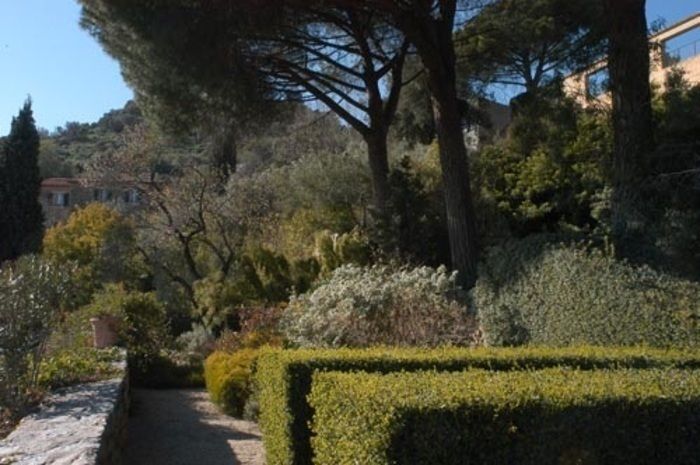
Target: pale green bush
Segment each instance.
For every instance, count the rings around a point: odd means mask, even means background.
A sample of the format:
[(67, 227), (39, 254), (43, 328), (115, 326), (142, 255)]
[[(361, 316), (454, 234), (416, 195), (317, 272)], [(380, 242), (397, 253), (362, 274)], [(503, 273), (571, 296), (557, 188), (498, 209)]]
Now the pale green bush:
[(678, 278), (644, 267), (636, 267), (620, 261), (597, 250), (588, 250), (576, 245), (549, 243), (548, 238), (540, 236), (508, 243), (488, 252), (480, 269), (481, 276), (473, 294), (487, 343), (491, 345), (543, 344), (548, 345), (566, 345), (571, 344), (680, 346), (697, 345), (700, 341), (700, 284)]
[(36, 257), (27, 256), (6, 265), (0, 269), (0, 405), (17, 413), (24, 407), (31, 393), (38, 385), (39, 366), (48, 339), (57, 322), (61, 304), (70, 293), (69, 281), (72, 271), (64, 267), (60, 270)]
[(345, 265), (335, 270), (328, 280), (311, 292), (293, 297), (283, 317), (282, 328), (285, 335), (292, 343), (300, 346), (327, 347), (347, 346), (358, 347), (383, 344), (432, 346), (444, 344), (463, 344), (471, 342), (476, 330), (473, 318), (469, 316), (465, 307), (453, 299), (457, 291), (454, 274), (448, 273), (445, 268), (422, 267), (411, 269), (376, 265), (364, 268), (353, 265)]
[(314, 252), (315, 257), (320, 265), (322, 273), (328, 273), (345, 264), (351, 264), (362, 266), (369, 264), (371, 254), (371, 250), (368, 239), (357, 229), (350, 232), (341, 234), (333, 233), (327, 230), (320, 231), (316, 235), (316, 246)]

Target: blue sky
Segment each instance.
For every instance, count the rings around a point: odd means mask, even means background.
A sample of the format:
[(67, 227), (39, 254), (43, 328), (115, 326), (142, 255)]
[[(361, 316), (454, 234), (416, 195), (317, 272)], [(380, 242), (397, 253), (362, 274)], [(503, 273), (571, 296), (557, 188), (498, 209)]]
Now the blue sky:
[[(133, 94), (121, 78), (118, 64), (104, 53), (99, 46), (78, 24), (80, 9), (75, 0), (0, 0), (0, 135), (7, 134), (12, 116), (16, 114), (26, 97), (31, 94), (34, 104), (35, 117), (39, 126), (52, 130), (68, 121), (93, 122), (110, 109), (122, 107)], [(700, 0), (647, 0), (647, 15), (650, 22), (663, 16), (669, 24), (700, 10)]]

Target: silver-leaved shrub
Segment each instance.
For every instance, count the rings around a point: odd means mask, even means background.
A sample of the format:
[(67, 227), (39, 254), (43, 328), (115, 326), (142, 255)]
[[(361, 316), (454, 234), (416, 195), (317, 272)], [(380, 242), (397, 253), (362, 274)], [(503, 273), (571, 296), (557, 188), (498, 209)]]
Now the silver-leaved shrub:
[(434, 346), (446, 344), (471, 344), (478, 331), (474, 318), (469, 315), (466, 307), (455, 299), (458, 292), (454, 273), (450, 274), (444, 267), (436, 269), (427, 267), (409, 268), (398, 268), (386, 266), (359, 267), (355, 265), (345, 265), (335, 270), (329, 278), (314, 290), (302, 295), (293, 296), (283, 318), (281, 326), (285, 335), (292, 344), (305, 347), (362, 347), (376, 345), (401, 345)]
[(0, 270), (0, 405), (15, 412), (21, 410), (31, 390), (37, 386), (39, 363), (44, 351), (46, 343), (57, 321), (61, 305), (70, 293), (70, 284), (71, 270), (65, 267), (61, 270), (37, 257), (26, 256), (12, 263), (5, 264)]

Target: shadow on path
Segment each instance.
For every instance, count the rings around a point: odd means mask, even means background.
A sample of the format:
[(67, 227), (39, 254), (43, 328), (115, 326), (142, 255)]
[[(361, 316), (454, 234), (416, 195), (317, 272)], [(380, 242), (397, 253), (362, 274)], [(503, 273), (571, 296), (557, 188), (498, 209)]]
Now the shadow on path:
[(129, 420), (127, 446), (124, 462), (128, 465), (203, 465), (264, 465), (264, 457), (260, 433), (254, 423), (235, 419), (220, 413), (208, 399), (207, 393), (202, 390), (148, 390), (134, 389), (132, 393), (132, 407)]

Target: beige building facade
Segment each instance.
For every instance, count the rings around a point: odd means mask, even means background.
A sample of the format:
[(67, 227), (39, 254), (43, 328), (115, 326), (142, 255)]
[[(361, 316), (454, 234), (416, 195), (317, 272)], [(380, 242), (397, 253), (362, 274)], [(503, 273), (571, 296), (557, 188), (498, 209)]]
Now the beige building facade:
[[(650, 65), (651, 63), (650, 78), (651, 83), (663, 90), (668, 72), (675, 68), (683, 71), (686, 80), (692, 84), (700, 84), (700, 12), (699, 12), (661, 31), (650, 38), (651, 46)], [(566, 93), (574, 97), (584, 107), (599, 105), (609, 107), (611, 100), (606, 88), (607, 74), (607, 61), (603, 59), (581, 72), (566, 77), (564, 81), (564, 88)]]
[(138, 208), (142, 202), (137, 190), (129, 187), (119, 186), (92, 186), (77, 178), (49, 178), (42, 181), (39, 200), (42, 206), (45, 218), (45, 224), (47, 228), (66, 220), (70, 214), (75, 208), (84, 206), (93, 202), (104, 203), (118, 211), (128, 213)]

